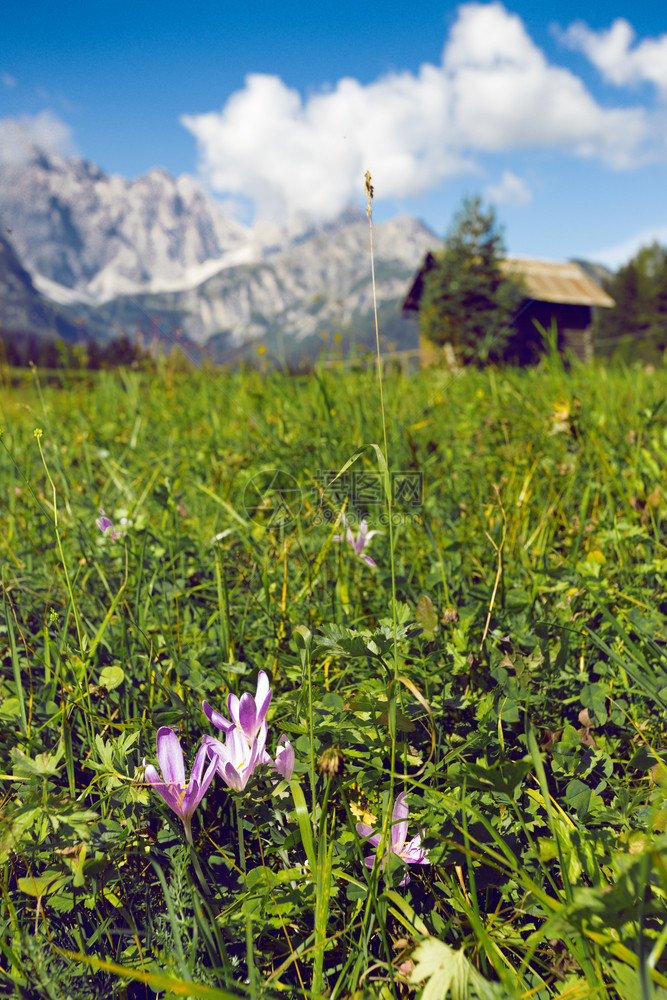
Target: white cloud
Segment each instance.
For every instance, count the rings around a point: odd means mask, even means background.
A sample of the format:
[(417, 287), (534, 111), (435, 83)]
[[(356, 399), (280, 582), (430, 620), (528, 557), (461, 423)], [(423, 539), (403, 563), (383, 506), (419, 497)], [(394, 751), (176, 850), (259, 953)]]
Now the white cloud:
[(597, 157), (613, 167), (624, 168), (634, 165), (643, 157), (642, 145), (648, 137), (647, 116), (642, 108), (606, 109), (597, 104), (580, 79), (567, 69), (549, 65), (543, 53), (534, 45), (518, 16), (507, 12), (500, 3), (485, 5), (470, 3), (459, 8), (459, 16), (444, 52), (443, 69), (454, 94), (458, 138), (470, 149), (481, 152), (495, 152), (525, 148), (561, 150), (578, 156)]
[(70, 155), (74, 152), (70, 127), (50, 111), (42, 111), (34, 115), (26, 115), (19, 118), (8, 118), (0, 119), (0, 163), (13, 164), (21, 164), (28, 161), (36, 147), (46, 152)]
[[(182, 122), (199, 141), (203, 172), (214, 190), (244, 194), (254, 199), (260, 215), (276, 217), (301, 211), (317, 216), (335, 215), (362, 193), (364, 172), (370, 168), (375, 186), (385, 197), (419, 195), (448, 175), (459, 174), (473, 167), (456, 148), (447, 148), (442, 135), (450, 115), (439, 72), (433, 66), (424, 66), (416, 78), (410, 74), (393, 74), (365, 87), (351, 78), (342, 79), (333, 90), (302, 101), (297, 91), (289, 89), (277, 76), (248, 75), (245, 88), (232, 96), (221, 112), (183, 117)], [(427, 118), (433, 123), (425, 129)]]
[(642, 248), (657, 242), (667, 247), (667, 224), (656, 226), (650, 229), (643, 230), (621, 243), (585, 254), (586, 259), (603, 264), (614, 270), (627, 263)]
[(532, 192), (523, 180), (511, 171), (505, 170), (498, 183), (487, 185), (485, 195), (488, 200), (497, 204), (504, 204), (514, 206), (526, 205), (532, 201)]
[(607, 81), (618, 86), (648, 82), (654, 84), (665, 98), (667, 98), (667, 33), (655, 38), (645, 39), (633, 47), (636, 32), (627, 20), (618, 17), (607, 30), (594, 31), (581, 21), (575, 22), (559, 35), (562, 41), (573, 49), (582, 52), (599, 71)]
[(370, 168), (377, 197), (398, 198), (418, 196), (442, 185), (446, 178), (479, 171), (479, 155), (534, 148), (550, 150), (582, 157), (594, 157), (615, 168), (630, 168), (648, 159), (652, 124), (644, 108), (604, 108), (597, 103), (579, 78), (565, 68), (551, 65), (529, 36), (520, 18), (498, 3), (464, 3), (445, 45), (441, 65), (423, 64), (417, 73), (390, 73), (367, 85), (346, 77), (332, 88), (304, 99), (277, 76), (249, 74), (242, 89), (233, 94), (220, 111), (182, 116), (181, 122), (198, 140), (201, 172), (214, 190), (229, 196), (240, 195), (252, 199), (260, 216), (279, 218), (301, 211), (319, 217), (333, 216), (363, 195), (363, 173)]
[(7, 72), (2, 72), (0, 75), (0, 80), (5, 87), (9, 89), (14, 89), (17, 85), (17, 79)]

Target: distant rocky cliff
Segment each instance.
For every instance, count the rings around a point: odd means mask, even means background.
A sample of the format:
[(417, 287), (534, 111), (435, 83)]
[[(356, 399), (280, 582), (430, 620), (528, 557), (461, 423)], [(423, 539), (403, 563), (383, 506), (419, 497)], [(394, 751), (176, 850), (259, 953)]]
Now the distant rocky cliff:
[[(365, 340), (373, 314), (367, 217), (353, 209), (326, 225), (313, 225), (308, 219), (294, 219), (282, 227), (261, 225), (250, 228), (229, 217), (192, 177), (173, 178), (159, 168), (134, 181), (108, 176), (88, 161), (48, 156), (36, 149), (29, 164), (0, 166), (0, 220), (38, 291), (77, 316), (89, 335), (104, 341), (121, 330), (173, 339), (183, 337), (200, 346), (211, 342), (233, 350), (258, 339), (275, 346), (279, 341), (291, 356), (313, 338), (338, 332), (354, 339)], [(426, 250), (438, 244), (437, 237), (419, 221), (405, 217), (375, 225), (375, 263), (378, 303), (393, 340), (402, 338), (399, 303)]]
[(69, 312), (56, 304), (44, 299), (35, 288), (30, 275), (23, 266), (8, 239), (0, 232), (0, 335), (18, 336), (57, 337), (67, 341), (74, 341), (82, 337), (81, 327)]

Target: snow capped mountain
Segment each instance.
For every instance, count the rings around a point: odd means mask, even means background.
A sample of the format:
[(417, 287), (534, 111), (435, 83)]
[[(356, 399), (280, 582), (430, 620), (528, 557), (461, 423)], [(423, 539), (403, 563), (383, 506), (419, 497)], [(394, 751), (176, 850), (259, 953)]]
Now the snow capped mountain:
[[(227, 216), (220, 205), (190, 176), (172, 177), (158, 168), (133, 181), (108, 175), (89, 162), (36, 152), (27, 165), (0, 165), (0, 221), (12, 234), (11, 238), (38, 291), (78, 315), (90, 335), (104, 340), (123, 328), (131, 337), (140, 331), (168, 339), (184, 336), (201, 346), (213, 339), (231, 349), (254, 340), (304, 342), (324, 332), (368, 330), (372, 307), (368, 219), (354, 207), (335, 220), (317, 225), (307, 218), (293, 218), (283, 225), (257, 224), (251, 228)], [(398, 305), (425, 252), (439, 244), (433, 233), (416, 220), (404, 217), (374, 226), (375, 270), (378, 302), (392, 323), (398, 318)]]
[[(303, 341), (320, 333), (349, 331), (373, 312), (368, 223), (361, 214), (354, 220), (306, 239), (251, 265), (224, 268), (195, 288), (108, 303), (110, 318), (133, 331), (147, 328), (147, 320), (158, 321), (162, 334), (174, 336), (176, 329), (201, 346), (214, 336), (223, 336), (229, 347), (260, 339)], [(429, 229), (413, 219), (403, 217), (374, 226), (375, 269), (377, 300), (382, 305), (392, 304), (399, 319), (399, 304), (426, 251), (438, 242)]]
[(255, 252), (251, 230), (227, 216), (192, 177), (184, 176), (175, 179), (159, 168), (133, 181), (116, 176), (108, 176), (95, 165), (80, 159), (70, 160), (36, 151), (28, 165), (9, 164), (0, 166), (0, 219), (13, 234), (15, 248), (33, 276), (36, 286), (48, 294), (72, 301), (66, 290), (74, 291), (81, 301), (102, 302), (118, 295), (197, 284), (220, 266), (249, 259)]

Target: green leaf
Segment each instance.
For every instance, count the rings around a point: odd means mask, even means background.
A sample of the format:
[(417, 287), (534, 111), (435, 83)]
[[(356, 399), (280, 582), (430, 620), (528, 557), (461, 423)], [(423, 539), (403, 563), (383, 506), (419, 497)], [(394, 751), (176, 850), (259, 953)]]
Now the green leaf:
[[(613, 984), (616, 989), (621, 1000), (633, 1000), (646, 995), (642, 990), (642, 985), (640, 975), (638, 971), (621, 962), (612, 962), (615, 980)], [(652, 1000), (667, 1000), (667, 989), (652, 983)]]
[(487, 791), (512, 798), (521, 785), (525, 777), (533, 768), (533, 762), (528, 758), (514, 762), (506, 761), (501, 764), (486, 766), (468, 763), (454, 765), (451, 771), (453, 777), (460, 768), (461, 775), (454, 780), (465, 779), (468, 788)]
[(422, 594), (419, 598), (417, 603), (415, 616), (417, 623), (422, 627), (425, 638), (431, 639), (438, 630), (438, 621), (436, 612), (431, 598), (427, 594)]
[(470, 994), (469, 987), (472, 986), (480, 1000), (499, 1000), (507, 997), (504, 987), (497, 983), (491, 983), (483, 978), (465, 956), (463, 950), (456, 950), (432, 936), (419, 944), (412, 956), (416, 964), (409, 981), (414, 984), (427, 980), (421, 995), (421, 1000), (444, 1000), (449, 996), (454, 1000), (467, 1000)]
[(634, 755), (630, 761), (629, 767), (642, 771), (647, 771), (660, 762), (648, 746), (642, 745)]
[(289, 783), (293, 798), (297, 820), (301, 836), (302, 843), (311, 872), (315, 873), (316, 867), (316, 856), (313, 838), (311, 818), (308, 810), (303, 792), (298, 782), (293, 778)]
[(99, 685), (103, 687), (108, 691), (113, 690), (122, 684), (125, 676), (124, 670), (119, 665), (111, 665), (103, 668), (99, 676)]
[(568, 782), (565, 794), (566, 801), (575, 808), (579, 819), (583, 819), (588, 813), (601, 807), (602, 801), (599, 796), (595, 795), (591, 788), (583, 782), (575, 778)]
[(5, 698), (0, 706), (0, 718), (11, 719), (19, 717), (20, 713), (20, 703), (18, 697), (8, 697), (10, 698)]
[(45, 753), (39, 754), (34, 758), (30, 757), (17, 747), (11, 749), (10, 754), (13, 760), (13, 770), (16, 777), (48, 777), (55, 776), (60, 768), (59, 763), (64, 753), (64, 744), (61, 738), (56, 750), (52, 754)]
[(113, 767), (113, 745), (112, 741), (105, 742), (99, 734), (95, 734), (95, 741), (96, 745), (102, 764), (105, 769), (111, 770)]
[[(379, 621), (379, 627), (373, 630), (357, 630), (333, 623), (320, 626), (321, 636), (315, 638), (316, 643), (327, 648), (336, 655), (351, 657), (363, 657), (370, 656), (381, 658), (392, 649), (395, 641), (408, 640), (421, 631), (412, 624), (397, 621), (396, 628), (392, 619), (384, 618)], [(402, 611), (400, 617), (405, 617)]]
[(368, 631), (362, 632), (332, 623), (320, 626), (322, 635), (316, 637), (316, 643), (327, 648), (332, 652), (340, 656), (356, 657), (381, 656), (391, 648), (391, 641), (379, 631), (372, 632)]
[(261, 866), (248, 870), (246, 877), (246, 884), (249, 890), (254, 890), (259, 889), (267, 892), (279, 883), (280, 879), (271, 869)]
[(30, 876), (17, 879), (18, 888), (29, 895), (34, 896), (38, 898), (60, 887), (67, 880), (58, 872), (47, 872), (43, 876), (37, 877)]

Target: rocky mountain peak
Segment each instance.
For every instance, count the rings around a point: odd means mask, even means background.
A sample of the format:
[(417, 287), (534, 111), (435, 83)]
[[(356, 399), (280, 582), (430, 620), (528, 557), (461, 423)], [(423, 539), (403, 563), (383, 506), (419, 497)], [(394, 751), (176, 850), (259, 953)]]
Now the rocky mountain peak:
[(82, 301), (102, 301), (115, 295), (178, 285), (189, 269), (223, 257), (248, 242), (249, 229), (229, 217), (193, 178), (173, 178), (159, 167), (133, 181), (107, 174), (86, 160), (68, 159), (36, 150), (27, 164), (4, 164), (0, 166), (0, 221), (13, 232), (16, 249), (39, 287), (40, 279), (48, 281), (52, 295), (56, 286), (79, 294)]
[[(36, 150), (28, 164), (0, 164), (0, 223), (12, 232), (14, 244), (39, 293), (77, 313), (91, 335), (106, 339), (115, 326), (133, 334), (159, 329), (160, 336), (184, 335), (201, 346), (213, 340), (235, 348), (259, 338), (284, 338), (298, 344), (329, 330), (364, 329), (371, 310), (368, 219), (360, 208), (352, 207), (337, 218), (318, 222), (304, 215), (280, 223), (258, 222), (251, 228), (230, 217), (192, 176), (173, 177), (159, 166), (133, 180), (106, 173), (86, 160), (66, 158)], [(439, 240), (418, 221), (405, 217), (374, 225), (378, 300), (393, 325), (399, 319), (398, 304), (426, 249), (435, 247)]]

